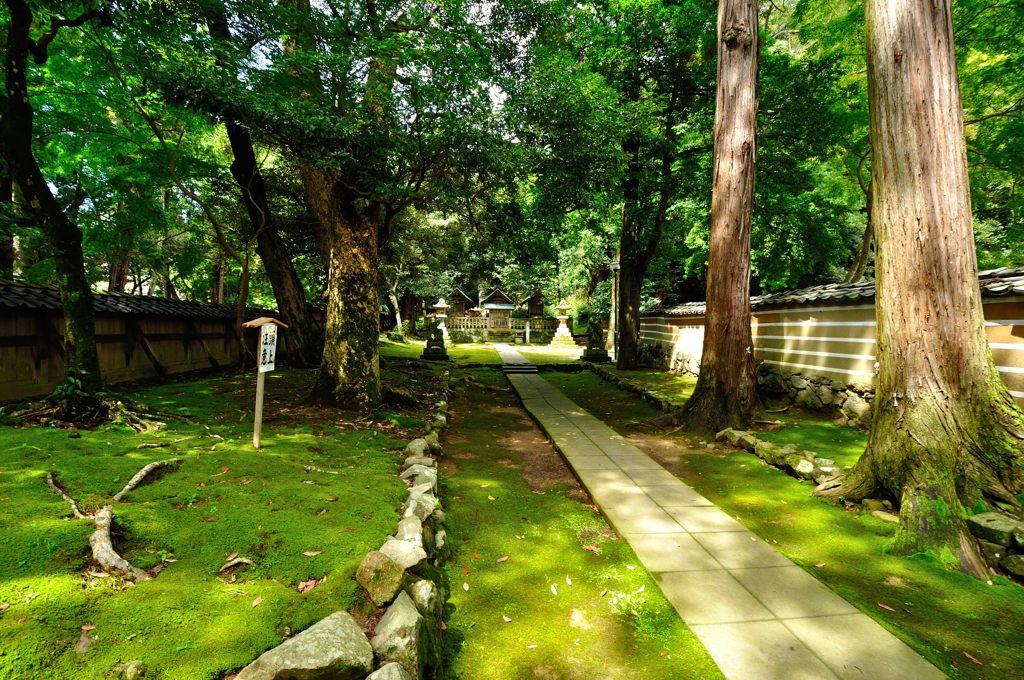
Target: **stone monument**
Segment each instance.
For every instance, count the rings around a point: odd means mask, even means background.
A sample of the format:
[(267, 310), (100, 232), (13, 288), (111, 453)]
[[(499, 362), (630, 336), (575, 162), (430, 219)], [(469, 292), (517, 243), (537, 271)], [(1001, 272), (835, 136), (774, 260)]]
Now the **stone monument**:
[(437, 321), (437, 325), (441, 332), (443, 338), (445, 342), (450, 342), (450, 337), (445, 322), (447, 315), (447, 311), (450, 307), (442, 296), (434, 306), (436, 311), (434, 316)]
[(591, 319), (588, 325), (587, 346), (581, 358), (582, 361), (597, 363), (606, 363), (610, 361), (610, 358), (604, 342), (604, 333), (599, 322), (595, 319)]
[(428, 360), (448, 360), (448, 355), (445, 346), (444, 336), (441, 323), (435, 323), (431, 328), (426, 342), (426, 346), (420, 358)]
[(563, 298), (556, 307), (558, 313), (557, 318), (559, 322), (558, 328), (550, 344), (553, 347), (576, 347), (576, 344), (567, 325), (567, 321), (568, 317), (567, 312), (569, 306)]

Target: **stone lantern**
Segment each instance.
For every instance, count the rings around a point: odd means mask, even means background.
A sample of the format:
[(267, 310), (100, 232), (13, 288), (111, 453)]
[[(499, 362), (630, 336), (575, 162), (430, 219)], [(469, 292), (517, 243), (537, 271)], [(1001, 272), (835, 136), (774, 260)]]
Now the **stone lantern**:
[(447, 311), (450, 307), (442, 296), (434, 306), (435, 310), (435, 318), (437, 321), (438, 328), (441, 332), (445, 342), (450, 342), (448, 331), (444, 320), (447, 318)]
[(567, 324), (568, 317), (567, 313), (569, 306), (563, 298), (556, 306), (558, 313), (557, 318), (559, 322), (558, 328), (550, 344), (553, 347), (577, 347)]

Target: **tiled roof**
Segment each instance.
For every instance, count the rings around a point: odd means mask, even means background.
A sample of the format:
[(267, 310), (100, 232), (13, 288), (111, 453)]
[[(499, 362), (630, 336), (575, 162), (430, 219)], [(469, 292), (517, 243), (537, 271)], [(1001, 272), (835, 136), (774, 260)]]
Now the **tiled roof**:
[[(756, 309), (775, 306), (787, 306), (817, 303), (872, 303), (875, 295), (875, 281), (863, 281), (856, 283), (831, 284), (795, 290), (777, 292), (751, 298), (751, 308)], [(1001, 268), (979, 272), (979, 281), (982, 297), (990, 297), (1014, 295), (1024, 295), (1024, 268)], [(646, 316), (683, 316), (702, 315), (705, 311), (705, 302), (690, 302), (672, 306), (649, 310), (642, 315)]]
[[(96, 292), (94, 296), (94, 307), (97, 313), (184, 317), (208, 319), (236, 319), (236, 310), (233, 306), (175, 300), (152, 296), (140, 296), (123, 293)], [(62, 310), (62, 305), (57, 288), (11, 283), (0, 283), (0, 308), (19, 309)], [(277, 315), (275, 310), (247, 309), (248, 313), (254, 315)]]

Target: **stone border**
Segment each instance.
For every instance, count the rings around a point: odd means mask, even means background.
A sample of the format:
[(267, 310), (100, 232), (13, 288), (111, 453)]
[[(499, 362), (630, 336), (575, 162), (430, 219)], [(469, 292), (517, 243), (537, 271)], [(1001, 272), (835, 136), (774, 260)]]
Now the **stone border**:
[(671, 413), (682, 408), (682, 405), (675, 404), (642, 384), (624, 378), (618, 375), (605, 364), (583, 363), (584, 367), (621, 390), (637, 394), (654, 407), (666, 413)]
[(441, 373), (442, 386), (438, 393), (444, 398), (435, 404), (434, 415), (423, 436), (408, 442), (399, 476), (410, 485), (394, 535), (389, 535), (380, 548), (366, 554), (354, 576), (375, 606), (387, 608), (375, 627), (373, 637), (368, 638), (350, 613), (339, 610), (266, 652), (236, 675), (236, 680), (276, 680), (295, 677), (336, 677), (348, 680), (417, 680), (432, 676), (441, 666), (443, 613), (448, 594), (439, 566), (451, 555), (445, 527), (445, 516), (439, 499), (437, 458), (443, 451), (439, 436), (447, 428), (451, 370)]

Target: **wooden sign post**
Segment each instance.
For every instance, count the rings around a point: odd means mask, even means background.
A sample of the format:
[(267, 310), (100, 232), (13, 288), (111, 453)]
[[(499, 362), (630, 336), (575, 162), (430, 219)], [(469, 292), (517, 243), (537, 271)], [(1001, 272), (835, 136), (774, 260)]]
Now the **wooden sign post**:
[(276, 354), (278, 327), (287, 328), (287, 325), (275, 319), (268, 317), (261, 317), (243, 324), (243, 328), (259, 328), (260, 332), (257, 348), (257, 364), (258, 369), (255, 406), (253, 438), (253, 447), (259, 450), (261, 439), (265, 382), (266, 373), (274, 370)]

